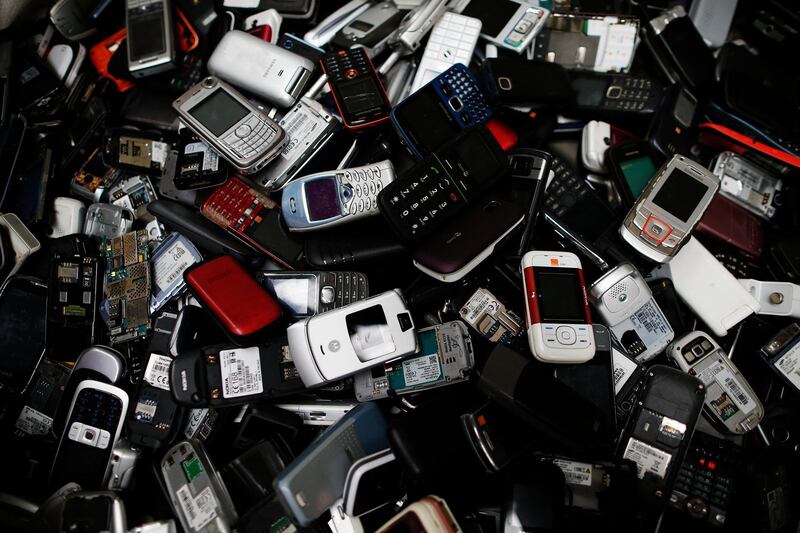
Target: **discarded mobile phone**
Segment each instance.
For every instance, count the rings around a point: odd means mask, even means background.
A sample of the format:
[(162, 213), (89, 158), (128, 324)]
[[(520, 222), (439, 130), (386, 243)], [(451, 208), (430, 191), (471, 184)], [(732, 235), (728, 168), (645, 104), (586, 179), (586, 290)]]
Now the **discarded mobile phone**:
[(466, 325), (460, 321), (452, 321), (440, 325), (422, 329), (417, 332), (420, 348), (417, 354), (364, 371), (354, 376), (354, 391), (359, 402), (368, 401), (435, 388), (467, 379), (474, 365), (474, 355), (471, 341)]

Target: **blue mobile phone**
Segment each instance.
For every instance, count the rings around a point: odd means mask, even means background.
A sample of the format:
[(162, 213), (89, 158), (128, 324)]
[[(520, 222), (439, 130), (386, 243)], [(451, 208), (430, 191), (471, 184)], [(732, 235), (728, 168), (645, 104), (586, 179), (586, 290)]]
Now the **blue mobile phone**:
[(435, 151), (452, 138), (462, 129), (484, 123), (491, 117), (491, 109), (477, 79), (469, 68), (460, 63), (454, 65), (400, 102), (391, 111), (391, 120), (402, 141), (416, 158), (420, 159)]

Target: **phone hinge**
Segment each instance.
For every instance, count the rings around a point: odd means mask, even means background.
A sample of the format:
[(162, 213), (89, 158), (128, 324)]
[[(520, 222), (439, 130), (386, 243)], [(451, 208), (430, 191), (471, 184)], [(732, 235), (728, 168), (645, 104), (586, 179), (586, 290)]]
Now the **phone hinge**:
[(302, 67), (299, 67), (295, 74), (286, 86), (285, 91), (293, 97), (291, 98), (297, 98), (300, 92), (305, 85), (311, 74), (311, 71)]

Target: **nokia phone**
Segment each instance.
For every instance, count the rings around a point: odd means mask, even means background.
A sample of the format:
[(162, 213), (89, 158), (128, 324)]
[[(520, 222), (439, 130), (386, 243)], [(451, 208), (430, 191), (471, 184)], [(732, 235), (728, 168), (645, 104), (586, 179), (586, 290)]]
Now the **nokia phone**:
[(538, 2), (529, 2), (525, 0), (502, 0), (498, 2), (490, 0), (469, 0), (469, 4), (462, 10), (463, 15), (477, 18), (482, 22), (481, 37), (485, 40), (496, 45), (522, 54), (531, 44), (544, 27), (550, 13), (548, 9), (538, 6)]
[(128, 69), (133, 77), (142, 77), (159, 73), (169, 70), (174, 67), (175, 49), (175, 39), (173, 35), (172, 6), (170, 0), (126, 0), (125, 4), (127, 37)]

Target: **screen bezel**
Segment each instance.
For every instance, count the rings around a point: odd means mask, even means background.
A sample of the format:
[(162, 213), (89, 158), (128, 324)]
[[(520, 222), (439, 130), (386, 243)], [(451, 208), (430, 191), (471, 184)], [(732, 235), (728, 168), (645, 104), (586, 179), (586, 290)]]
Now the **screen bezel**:
[[(657, 218), (670, 225), (673, 229), (677, 229), (683, 232), (687, 232), (699, 222), (700, 216), (717, 191), (719, 182), (715, 175), (713, 181), (695, 168), (680, 161), (671, 161), (663, 170), (659, 171), (653, 179), (658, 181), (651, 188), (652, 180), (639, 199), (640, 205), (652, 213)], [(652, 200), (656, 197), (675, 169), (680, 170), (707, 187), (706, 191), (695, 206), (691, 214), (685, 222), (681, 220), (659, 205), (654, 204)]]
[[(585, 287), (580, 269), (560, 266), (533, 266), (533, 275), (536, 288), (536, 303), (539, 315), (539, 322), (542, 324), (588, 324), (585, 294)], [(544, 308), (542, 304), (543, 285), (541, 277), (544, 274), (571, 275), (577, 283), (578, 291), (576, 295), (577, 297), (578, 306), (580, 317), (570, 318), (546, 316)]]
[[(318, 176), (310, 180), (304, 180), (299, 184), (301, 189), (303, 206), (304, 211), (303, 215), (307, 223), (311, 225), (317, 225), (326, 223), (340, 218), (346, 215), (346, 211), (341, 196), (341, 181), (333, 175), (325, 175), (323, 176)], [(340, 212), (338, 215), (324, 219), (313, 220), (312, 221), (308, 204), (308, 199), (306, 193), (306, 185), (311, 182), (324, 179), (325, 180), (333, 180), (336, 185), (336, 191)]]

